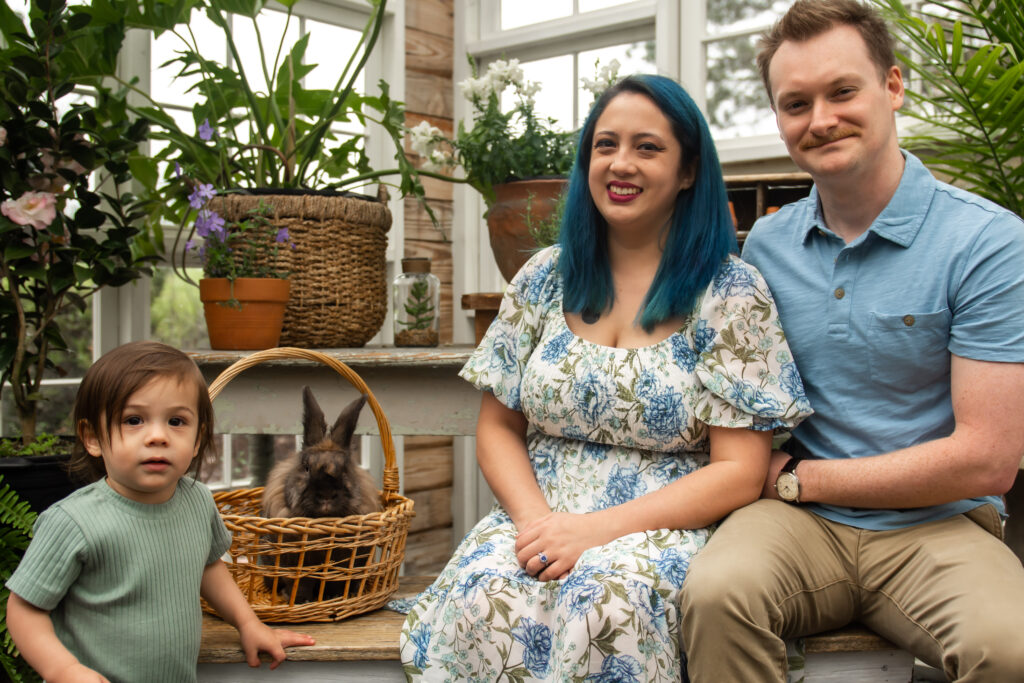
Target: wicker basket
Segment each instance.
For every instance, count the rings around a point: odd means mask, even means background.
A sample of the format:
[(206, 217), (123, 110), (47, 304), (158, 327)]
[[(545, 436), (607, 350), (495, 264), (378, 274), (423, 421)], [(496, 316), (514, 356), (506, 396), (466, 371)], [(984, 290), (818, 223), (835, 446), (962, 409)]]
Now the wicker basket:
[[(210, 396), (215, 398), (227, 383), (244, 370), (264, 361), (295, 358), (318, 361), (332, 368), (367, 397), (378, 426), (385, 456), (381, 497), (383, 511), (340, 518), (260, 518), (262, 487), (215, 493), (214, 499), (232, 536), (229, 569), (257, 616), (268, 622), (289, 622), (334, 621), (382, 607), (398, 588), (398, 572), (403, 561), (410, 522), (414, 514), (412, 500), (398, 494), (399, 479), (390, 426), (375, 397), (360, 377), (344, 363), (322, 353), (298, 348), (277, 348), (257, 352), (235, 363), (222, 372), (210, 386)], [(317, 601), (301, 603), (295, 601), (299, 579), (318, 584)], [(287, 602), (278, 594), (283, 581), (289, 583), (291, 591)], [(327, 584), (342, 593), (337, 597), (323, 598)], [(306, 560), (306, 554), (317, 550), (317, 561)], [(282, 554), (298, 561), (282, 563)]]
[(282, 328), (280, 345), (307, 348), (363, 347), (380, 329), (387, 315), (388, 291), (386, 277), (387, 233), (391, 225), (391, 215), (384, 201), (338, 195), (299, 194), (293, 195), (260, 194), (256, 195), (228, 194), (211, 199), (211, 208), (229, 222), (238, 222), (250, 216), (262, 203), (271, 210), (267, 217), (275, 227), (287, 227), (294, 249), (278, 249), (276, 269), (290, 273), (291, 293)]

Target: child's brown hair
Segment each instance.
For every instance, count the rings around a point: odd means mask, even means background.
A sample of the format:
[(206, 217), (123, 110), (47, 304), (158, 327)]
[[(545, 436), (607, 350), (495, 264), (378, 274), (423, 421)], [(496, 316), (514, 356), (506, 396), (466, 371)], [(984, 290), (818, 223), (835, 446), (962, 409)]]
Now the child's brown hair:
[(194, 468), (197, 477), (201, 460), (213, 444), (213, 411), (205, 380), (196, 364), (183, 352), (165, 344), (151, 341), (126, 343), (105, 354), (90, 367), (83, 378), (76, 397), (73, 418), (78, 438), (68, 467), (76, 477), (92, 481), (107, 475), (103, 459), (91, 456), (86, 452), (83, 442), (83, 428), (89, 427), (101, 442), (109, 443), (111, 425), (120, 425), (123, 409), (131, 396), (155, 378), (172, 377), (180, 381), (194, 383), (197, 392), (198, 454), (189, 469)]

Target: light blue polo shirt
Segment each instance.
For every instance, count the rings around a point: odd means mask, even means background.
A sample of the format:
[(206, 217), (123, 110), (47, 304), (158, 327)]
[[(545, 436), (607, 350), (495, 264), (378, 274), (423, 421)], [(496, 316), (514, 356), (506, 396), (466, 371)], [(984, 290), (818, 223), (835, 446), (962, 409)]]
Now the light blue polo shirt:
[[(745, 244), (742, 257), (761, 271), (774, 295), (786, 335), (815, 413), (792, 432), (809, 457), (835, 459), (877, 455), (949, 435), (955, 427), (950, 392), (950, 354), (983, 361), (1024, 362), (1024, 224), (1019, 217), (980, 197), (935, 180), (917, 158), (904, 151), (907, 165), (893, 199), (866, 232), (848, 245), (825, 226), (815, 187), (808, 197), (758, 221)], [(865, 529), (891, 529), (946, 518), (990, 501), (1004, 511), (998, 496), (961, 501), (927, 508), (879, 510), (812, 504), (807, 507), (829, 519)]]

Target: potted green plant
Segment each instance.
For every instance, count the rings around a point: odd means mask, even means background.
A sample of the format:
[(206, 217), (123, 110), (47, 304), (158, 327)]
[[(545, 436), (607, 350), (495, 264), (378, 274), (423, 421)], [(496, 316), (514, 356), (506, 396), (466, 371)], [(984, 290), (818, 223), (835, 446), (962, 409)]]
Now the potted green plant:
[(963, 2), (928, 4), (922, 9), (909, 9), (902, 0), (873, 0), (898, 30), (894, 32), (903, 48), (900, 56), (914, 78), (907, 83), (907, 94), (912, 105), (903, 111), (918, 121), (905, 143), (925, 153), (926, 164), (972, 191), (1024, 217), (1024, 166), (1021, 162), (1024, 143), (1021, 113), (1024, 109), (1024, 29), (1024, 5), (1018, 0), (967, 0)]
[[(575, 156), (575, 132), (558, 130), (553, 120), (539, 116), (535, 109), (535, 98), (540, 89), (539, 83), (527, 81), (517, 59), (490, 62), (486, 73), (478, 78), (472, 58), (473, 76), (459, 83), (460, 89), (472, 106), (472, 127), (460, 122), (456, 135), (449, 139), (436, 127), (424, 121), (409, 131), (411, 147), (423, 160), (423, 169), (429, 173), (461, 165), (465, 177), (456, 179), (467, 183), (480, 192), (487, 206), (486, 216), (491, 246), (500, 271), (506, 280), (510, 280), (538, 246), (534, 237), (539, 231), (550, 238), (550, 224)], [(597, 95), (616, 80), (619, 63), (614, 59), (592, 79), (582, 79), (585, 88)], [(503, 112), (500, 96), (511, 88), (514, 104)]]
[[(373, 184), (393, 184), (402, 195), (425, 196), (417, 171), (403, 153), (403, 105), (390, 97), (387, 82), (379, 82), (376, 95), (357, 92), (356, 82), (376, 43), (386, 16), (386, 0), (370, 0), (368, 20), (354, 53), (335, 62), (343, 66), (333, 89), (305, 89), (302, 79), (318, 66), (305, 63), (309, 33), (288, 46), (283, 38), (275, 50), (264, 41), (258, 21), (266, 0), (197, 0), (179, 5), (183, 11), (164, 17), (158, 13), (168, 7), (141, 4), (126, 15), (127, 25), (147, 28), (158, 34), (169, 30), (181, 40), (177, 56), (167, 64), (201, 96), (192, 110), (192, 128), (184, 129), (154, 100), (132, 110), (152, 125), (152, 138), (166, 142), (165, 148), (143, 163), (148, 188), (164, 200), (149, 221), (156, 234), (166, 223), (183, 226), (191, 208), (188, 200), (197, 186), (211, 186), (219, 192), (207, 209), (230, 223), (244, 220), (261, 202), (269, 207), (266, 218), (289, 229), (295, 247), (288, 254), (292, 294), (285, 316), (282, 343), (295, 346), (360, 346), (378, 331), (386, 314), (385, 252), (391, 216), (379, 192), (377, 197), (353, 196), (341, 192)], [(337, 125), (349, 121), (372, 126), (394, 145), (394, 166), (384, 169), (372, 168), (361, 137), (340, 135)], [(203, 12), (223, 33), (234, 67), (213, 61), (187, 27), (194, 12)], [(264, 66), (258, 74), (244, 71), (228, 12), (251, 21)], [(285, 0), (287, 34), (297, 0)], [(196, 237), (186, 233), (177, 246), (188, 240)]]
[(195, 251), (202, 265), (204, 277), (198, 282), (211, 348), (218, 349), (253, 350), (271, 348), (278, 345), (290, 289), (287, 271), (281, 270), (280, 250), (291, 248), (287, 228), (277, 227), (268, 219), (269, 208), (261, 202), (243, 220), (227, 223), (208, 206), (217, 191), (210, 185), (198, 185), (191, 195), (192, 206), (196, 209), (195, 235), (203, 240), (186, 242), (186, 250)]
[(154, 251), (139, 240), (146, 204), (125, 189), (132, 178), (129, 162), (138, 144), (146, 138), (147, 122), (131, 120), (123, 91), (94, 90), (92, 95), (77, 94), (75, 88), (98, 85), (101, 78), (114, 73), (124, 34), (123, 23), (108, 11), (95, 11), (89, 6), (67, 7), (62, 0), (36, 0), (30, 7), (28, 25), (6, 5), (0, 6), (0, 69), (5, 75), (0, 81), (0, 299), (0, 392), (10, 391), (24, 444), (31, 444), (35, 436), (44, 373), (61, 373), (62, 354), (68, 350), (57, 315), (70, 308), (84, 309), (86, 300), (102, 287), (123, 285), (149, 272)]

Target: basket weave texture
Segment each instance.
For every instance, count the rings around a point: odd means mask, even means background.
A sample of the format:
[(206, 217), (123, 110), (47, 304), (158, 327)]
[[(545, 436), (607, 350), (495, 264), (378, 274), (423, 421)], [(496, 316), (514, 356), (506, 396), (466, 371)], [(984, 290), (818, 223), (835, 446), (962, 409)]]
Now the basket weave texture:
[[(332, 368), (366, 396), (377, 422), (385, 457), (380, 512), (337, 518), (261, 518), (262, 487), (214, 493), (214, 500), (231, 535), (229, 570), (258, 617), (263, 621), (291, 623), (336, 621), (382, 607), (398, 588), (398, 573), (403, 561), (410, 522), (414, 514), (412, 500), (398, 494), (399, 478), (390, 426), (377, 401), (362, 379), (348, 365), (319, 352), (296, 348), (276, 348), (255, 353), (229, 366), (210, 385), (211, 398), (216, 397), (226, 384), (245, 369), (264, 361), (296, 358), (318, 361)], [(317, 600), (297, 604), (296, 593), (300, 580), (315, 583)], [(215, 613), (205, 601), (203, 609)]]
[(307, 348), (361, 347), (379, 331), (386, 317), (388, 297), (386, 262), (387, 235), (393, 217), (384, 202), (344, 196), (302, 195), (253, 195), (227, 194), (212, 198), (210, 207), (229, 222), (238, 222), (252, 215), (262, 203), (269, 209), (268, 219), (277, 228), (287, 228), (294, 249), (279, 248), (274, 267), (290, 273), (291, 297), (285, 313), (280, 345)]

